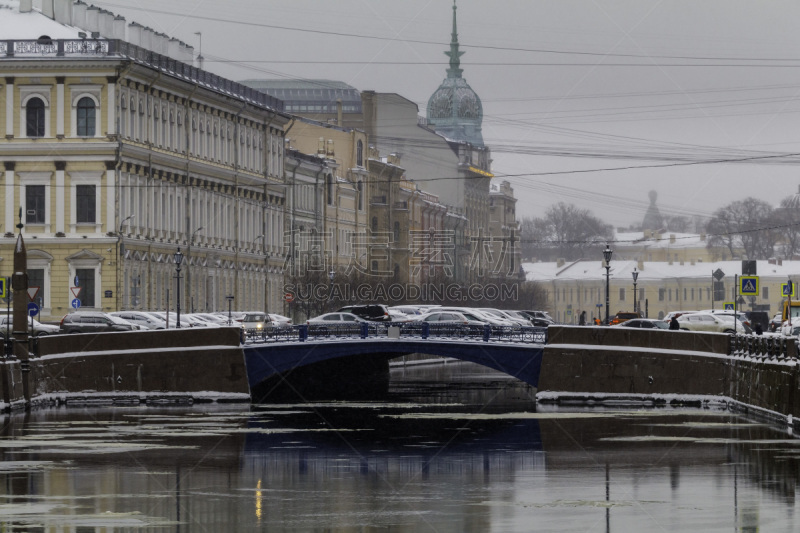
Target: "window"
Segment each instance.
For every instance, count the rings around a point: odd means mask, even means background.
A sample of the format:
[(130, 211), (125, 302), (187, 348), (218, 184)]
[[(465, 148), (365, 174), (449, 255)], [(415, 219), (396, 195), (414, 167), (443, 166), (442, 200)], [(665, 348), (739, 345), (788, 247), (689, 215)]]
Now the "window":
[(769, 287), (764, 286), (762, 292), (762, 297), (764, 300), (768, 300), (769, 298)]
[(94, 101), (88, 97), (83, 97), (78, 101), (77, 110), (77, 135), (83, 137), (91, 137), (95, 136), (96, 130), (96, 110)]
[(77, 298), (81, 301), (81, 307), (95, 307), (95, 269), (91, 268), (87, 269), (76, 269), (76, 276), (78, 280), (78, 286), (82, 288)]
[(35, 97), (27, 101), (26, 110), (26, 133), (27, 137), (44, 137), (45, 133), (45, 105), (41, 98)]
[(327, 193), (327, 205), (333, 205), (333, 180), (332, 175), (328, 174), (326, 177)]
[(76, 223), (96, 223), (96, 189), (95, 185), (76, 185)]
[(394, 222), (394, 229), (393, 227), (394, 235), (394, 241), (395, 243), (399, 243), (400, 239), (400, 223), (398, 222)]
[(660, 302), (665, 300), (665, 289), (663, 288), (659, 288), (658, 297)]
[(45, 185), (28, 185), (26, 188), (26, 224), (45, 224)]
[(619, 291), (619, 300), (622, 302), (624, 302), (626, 298), (626, 292), (625, 288), (620, 288)]
[(358, 209), (359, 211), (363, 211), (364, 207), (363, 206), (363, 182), (358, 180), (357, 185), (358, 205)]
[(358, 140), (357, 145), (357, 152), (356, 156), (358, 166), (364, 166), (363, 163), (363, 142), (360, 140)]

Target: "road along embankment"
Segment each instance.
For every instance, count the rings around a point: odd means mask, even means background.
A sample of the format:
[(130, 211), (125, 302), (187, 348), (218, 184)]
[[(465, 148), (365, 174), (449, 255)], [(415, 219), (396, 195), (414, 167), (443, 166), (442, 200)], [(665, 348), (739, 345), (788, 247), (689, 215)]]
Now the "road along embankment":
[(626, 403), (659, 404), (705, 404), (711, 402), (725, 403), (734, 409), (757, 413), (792, 425), (800, 412), (800, 381), (796, 351), (792, 343), (788, 356), (776, 357), (731, 354), (730, 336), (726, 334), (623, 328), (551, 326), (548, 330), (548, 344), (544, 350), (537, 400), (544, 403), (613, 405)]
[(23, 395), (23, 380), (28, 379), (31, 404), (58, 403), (154, 403), (214, 401), (250, 402), (250, 393), (238, 328), (192, 328), (184, 329), (114, 333), (61, 335), (40, 338), (28, 372), (20, 361), (12, 359), (3, 360), (0, 370), (1, 407), (7, 409), (25, 405), (26, 400)]

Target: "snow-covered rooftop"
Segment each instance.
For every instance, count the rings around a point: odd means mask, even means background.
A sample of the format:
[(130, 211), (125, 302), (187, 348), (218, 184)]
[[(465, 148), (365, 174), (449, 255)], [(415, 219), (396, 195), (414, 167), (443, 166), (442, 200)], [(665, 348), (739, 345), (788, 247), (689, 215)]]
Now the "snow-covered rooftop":
[[(689, 278), (711, 278), (711, 273), (719, 269), (726, 274), (726, 279), (741, 273), (742, 265), (741, 260), (688, 263), (646, 262), (640, 263), (630, 260), (611, 260), (610, 277), (630, 280), (635, 266), (639, 272), (638, 281)], [(557, 280), (571, 280), (578, 281), (605, 280), (606, 271), (602, 264), (602, 258), (593, 261), (583, 260), (560, 264), (555, 262), (522, 263), (528, 281), (547, 282)], [(779, 265), (764, 261), (757, 261), (757, 272), (759, 277), (782, 279), (800, 279), (800, 261), (784, 261)]]
[(20, 13), (20, 0), (0, 0), (0, 35), (3, 40), (26, 39), (36, 39), (45, 35), (53, 39), (79, 39), (79, 32), (84, 30), (62, 24), (42, 14), (40, 10), (34, 7), (32, 11), (25, 13)]

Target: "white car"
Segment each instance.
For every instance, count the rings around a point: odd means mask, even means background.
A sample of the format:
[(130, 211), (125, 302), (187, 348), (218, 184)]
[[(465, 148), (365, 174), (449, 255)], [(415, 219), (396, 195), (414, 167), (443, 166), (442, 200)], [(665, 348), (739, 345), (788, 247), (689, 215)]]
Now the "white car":
[[(29, 331), (32, 327), (34, 337), (58, 334), (60, 330), (59, 326), (41, 323), (29, 316), (27, 319)], [(7, 330), (13, 329), (13, 311), (12, 314), (4, 313), (0, 314), (0, 337), (5, 337)]]
[[(176, 314), (171, 312), (169, 313), (157, 311), (148, 311), (147, 313), (151, 315), (155, 316), (165, 321), (169, 329), (176, 328), (177, 317)], [(182, 314), (181, 319), (180, 328), (188, 328), (192, 327), (191, 323), (185, 320)]]
[(466, 314), (468, 313), (474, 316), (479, 320), (493, 326), (512, 326), (516, 324), (505, 317), (490, 313), (485, 312), (479, 309), (464, 307), (443, 307), (438, 310), (454, 311)]
[(333, 312), (331, 313), (327, 313), (307, 320), (307, 324), (312, 325), (322, 325), (351, 324), (368, 322), (363, 319), (351, 313), (343, 312)]
[(519, 318), (513, 317), (498, 309), (490, 308), (479, 308), (478, 310), (482, 312), (493, 316), (499, 318), (505, 319), (509, 323), (505, 325), (511, 325), (530, 326), (531, 324), (530, 320), (526, 320)]
[(132, 323), (139, 325), (141, 329), (155, 330), (160, 329), (166, 329), (166, 322), (162, 319), (145, 312), (135, 311), (119, 311), (108, 313), (112, 316), (115, 316)]
[(443, 324), (460, 325), (482, 327), (487, 323), (481, 320), (473, 314), (454, 311), (442, 311), (436, 310), (417, 317), (412, 321), (416, 323)]

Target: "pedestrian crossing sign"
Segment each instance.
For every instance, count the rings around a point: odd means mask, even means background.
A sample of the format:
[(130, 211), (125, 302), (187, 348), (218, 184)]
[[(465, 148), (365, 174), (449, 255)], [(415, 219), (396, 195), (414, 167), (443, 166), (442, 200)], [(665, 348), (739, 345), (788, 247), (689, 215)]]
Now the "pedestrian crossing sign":
[(735, 303), (733, 302), (723, 302), (723, 310), (728, 311), (734, 311)]
[(8, 278), (2, 277), (0, 277), (0, 298), (4, 298), (4, 299), (8, 297)]
[(745, 296), (758, 296), (759, 290), (759, 280), (758, 276), (741, 276), (739, 279), (739, 294)]
[(795, 296), (796, 283), (791, 283), (791, 288), (789, 283), (781, 284), (781, 289), (782, 297), (787, 297), (791, 296), (793, 299)]

